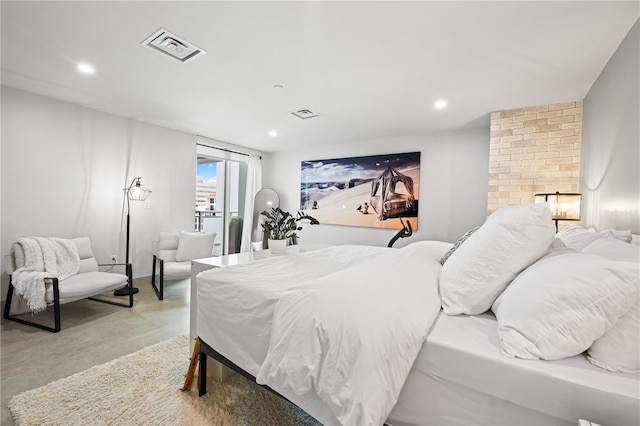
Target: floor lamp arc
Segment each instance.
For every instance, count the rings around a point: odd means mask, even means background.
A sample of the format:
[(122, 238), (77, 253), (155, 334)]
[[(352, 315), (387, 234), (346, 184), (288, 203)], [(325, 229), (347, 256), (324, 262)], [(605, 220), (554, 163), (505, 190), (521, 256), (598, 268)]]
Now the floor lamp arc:
[[(144, 201), (151, 195), (152, 191), (145, 187), (141, 182), (141, 177), (134, 177), (128, 187), (123, 189), (124, 192), (125, 190), (127, 211), (126, 220), (126, 248), (125, 263), (129, 265), (130, 229), (130, 201)], [(124, 296), (129, 294), (128, 287), (125, 287), (115, 290), (113, 295), (120, 296)], [(134, 294), (138, 292), (138, 288), (134, 287), (132, 291)]]

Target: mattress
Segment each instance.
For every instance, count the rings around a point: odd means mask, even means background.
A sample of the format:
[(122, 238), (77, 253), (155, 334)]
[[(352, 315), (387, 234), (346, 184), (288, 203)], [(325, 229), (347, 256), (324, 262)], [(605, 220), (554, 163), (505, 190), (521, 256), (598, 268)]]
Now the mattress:
[[(420, 352), (388, 421), (393, 426), (418, 425), (484, 424), (491, 425), (575, 425), (580, 418), (608, 426), (640, 424), (640, 374), (611, 373), (592, 365), (582, 355), (558, 361), (526, 360), (501, 356), (495, 317), (491, 313), (475, 316), (448, 316), (441, 313)], [(233, 267), (206, 271), (197, 275), (198, 307), (197, 333), (199, 337), (221, 354), (255, 377), (268, 352), (274, 308), (280, 295), (291, 287), (381, 254), (388, 249), (362, 246), (338, 246), (292, 256), (284, 256)], [(327, 411), (318, 398), (297, 399), (295, 395), (284, 395), (312, 415), (319, 416)]]
[(507, 357), (501, 354), (495, 316), (490, 313), (474, 316), (448, 316), (441, 313), (421, 350), (388, 422), (394, 426), (440, 424), (535, 425), (575, 425), (580, 418), (607, 426), (640, 424), (640, 375), (609, 372), (593, 365), (582, 355), (557, 361), (529, 360)]

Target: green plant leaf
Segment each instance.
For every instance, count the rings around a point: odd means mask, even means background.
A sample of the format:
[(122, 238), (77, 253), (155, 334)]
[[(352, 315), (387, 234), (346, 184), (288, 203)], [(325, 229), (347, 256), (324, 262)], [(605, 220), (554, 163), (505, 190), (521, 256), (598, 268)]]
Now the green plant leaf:
[(302, 227), (297, 223), (303, 220), (308, 220), (311, 225), (318, 225), (319, 221), (311, 216), (298, 211), (295, 218), (290, 212), (284, 211), (278, 207), (270, 209), (272, 211), (265, 211), (260, 213), (267, 218), (261, 225), (264, 231), (268, 234), (268, 238), (273, 239), (287, 239), (297, 236), (296, 231), (302, 230)]

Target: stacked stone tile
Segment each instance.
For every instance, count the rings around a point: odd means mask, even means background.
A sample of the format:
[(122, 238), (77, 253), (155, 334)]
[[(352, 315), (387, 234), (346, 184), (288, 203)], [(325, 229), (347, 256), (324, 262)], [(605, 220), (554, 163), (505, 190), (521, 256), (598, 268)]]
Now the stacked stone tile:
[(502, 206), (529, 203), (533, 202), (535, 193), (552, 192), (579, 192), (582, 115), (582, 100), (540, 106), (530, 107), (491, 113), (491, 124), (488, 205), (488, 215)]

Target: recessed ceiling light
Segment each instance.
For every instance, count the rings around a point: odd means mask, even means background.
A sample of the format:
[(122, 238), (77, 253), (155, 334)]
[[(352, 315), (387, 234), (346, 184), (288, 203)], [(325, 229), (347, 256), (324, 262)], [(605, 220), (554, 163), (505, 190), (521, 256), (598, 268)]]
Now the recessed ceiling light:
[(94, 67), (90, 65), (85, 63), (82, 63), (77, 65), (77, 69), (82, 73), (87, 74), (92, 74), (95, 72), (95, 68)]
[(270, 132), (268, 133), (270, 137), (275, 137), (279, 134), (274, 130), (270, 130), (272, 131), (268, 131)]
[(447, 102), (444, 100), (439, 100), (434, 103), (434, 107), (437, 109), (443, 109), (447, 106)]

